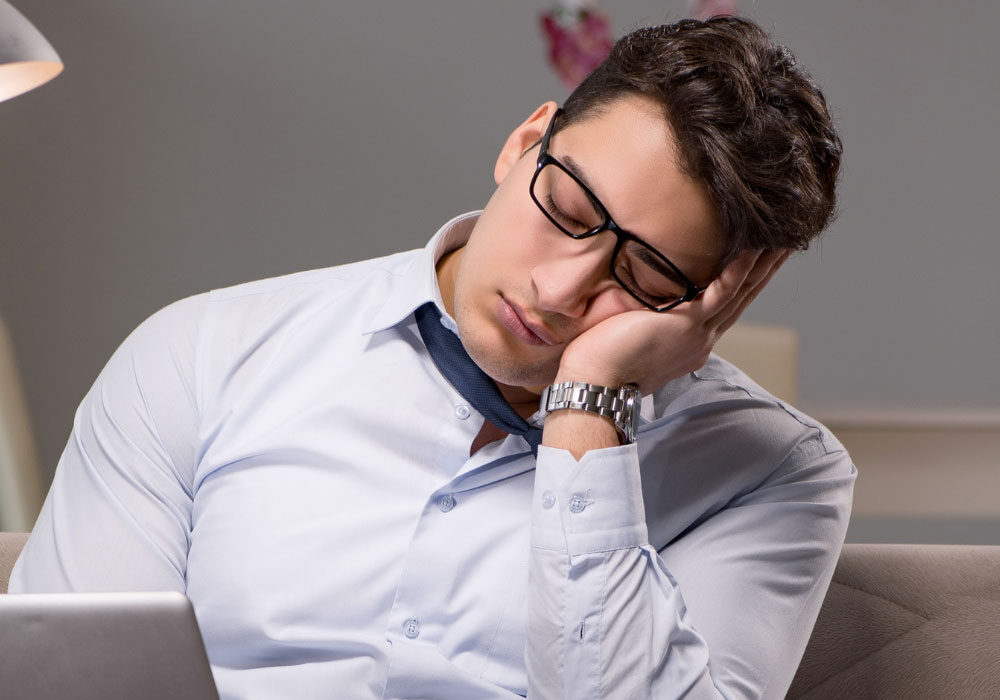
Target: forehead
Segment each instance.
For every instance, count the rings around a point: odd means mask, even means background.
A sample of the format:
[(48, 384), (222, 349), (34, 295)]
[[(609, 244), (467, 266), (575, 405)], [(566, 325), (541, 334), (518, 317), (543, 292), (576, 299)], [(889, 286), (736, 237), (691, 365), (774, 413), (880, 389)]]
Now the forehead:
[(725, 241), (711, 200), (705, 187), (684, 173), (681, 167), (673, 133), (660, 106), (644, 97), (630, 96), (618, 100), (602, 110), (568, 126), (553, 135), (550, 142), (550, 153), (561, 160), (570, 161), (619, 225), (642, 239), (669, 257), (684, 270), (701, 277), (710, 275), (723, 253)]

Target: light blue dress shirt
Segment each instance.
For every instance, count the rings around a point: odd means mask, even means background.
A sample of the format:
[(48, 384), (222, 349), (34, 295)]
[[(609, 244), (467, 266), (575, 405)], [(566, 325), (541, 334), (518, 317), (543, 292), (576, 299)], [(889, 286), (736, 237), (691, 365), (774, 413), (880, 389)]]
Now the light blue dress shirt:
[(468, 239), (475, 213), (450, 221), (423, 250), (233, 287), (180, 301), (150, 317), (117, 350), (82, 403), (39, 520), (11, 578), (11, 592), (179, 589), (192, 599), (223, 698), (436, 698), (440, 699), (784, 697), (815, 620), (846, 533), (855, 470), (842, 446), (820, 425), (773, 397), (720, 358), (643, 399), (638, 444), (588, 452), (578, 463), (568, 452), (543, 446), (534, 460), (522, 438), (510, 436), (468, 456), (484, 419), (438, 374), (421, 341), (411, 312), (430, 299), (442, 306), (434, 270), (436, 260)]

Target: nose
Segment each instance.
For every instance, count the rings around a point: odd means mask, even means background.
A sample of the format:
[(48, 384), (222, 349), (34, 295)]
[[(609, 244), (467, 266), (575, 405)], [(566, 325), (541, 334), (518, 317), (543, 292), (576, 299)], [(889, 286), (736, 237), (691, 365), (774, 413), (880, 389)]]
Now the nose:
[(615, 236), (605, 232), (587, 239), (575, 240), (569, 237), (564, 238), (567, 245), (554, 246), (545, 260), (535, 265), (530, 274), (537, 294), (537, 303), (541, 310), (573, 318), (577, 318), (583, 315), (594, 298), (615, 284), (609, 270), (615, 242)]

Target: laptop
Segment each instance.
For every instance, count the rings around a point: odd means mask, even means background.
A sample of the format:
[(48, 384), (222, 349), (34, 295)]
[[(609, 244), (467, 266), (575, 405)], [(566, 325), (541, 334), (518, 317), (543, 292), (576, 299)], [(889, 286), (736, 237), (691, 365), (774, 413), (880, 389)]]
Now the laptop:
[(176, 592), (138, 592), (134, 593), (0, 594), (0, 696), (20, 700), (179, 700), (219, 700), (192, 605), (183, 594)]

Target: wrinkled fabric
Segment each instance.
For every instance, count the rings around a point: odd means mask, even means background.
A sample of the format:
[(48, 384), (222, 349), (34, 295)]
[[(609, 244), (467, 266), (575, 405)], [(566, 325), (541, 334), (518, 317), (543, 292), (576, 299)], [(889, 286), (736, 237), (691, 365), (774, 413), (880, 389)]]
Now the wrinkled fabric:
[(541, 446), (536, 460), (523, 439), (513, 435), (468, 455), (484, 420), (439, 374), (418, 335), (412, 311), (430, 301), (444, 313), (434, 273), (435, 260), (467, 240), (474, 214), (450, 221), (423, 250), (223, 289), (177, 302), (147, 319), (117, 350), (81, 404), (46, 503), (10, 581), (13, 592), (171, 589), (186, 592), (194, 606), (223, 698), (623, 698), (782, 697), (790, 682), (822, 601), (845, 534), (855, 470), (844, 450), (822, 426), (769, 395), (731, 365), (714, 356), (703, 368), (644, 398), (638, 444), (591, 451), (579, 463), (566, 451)]

